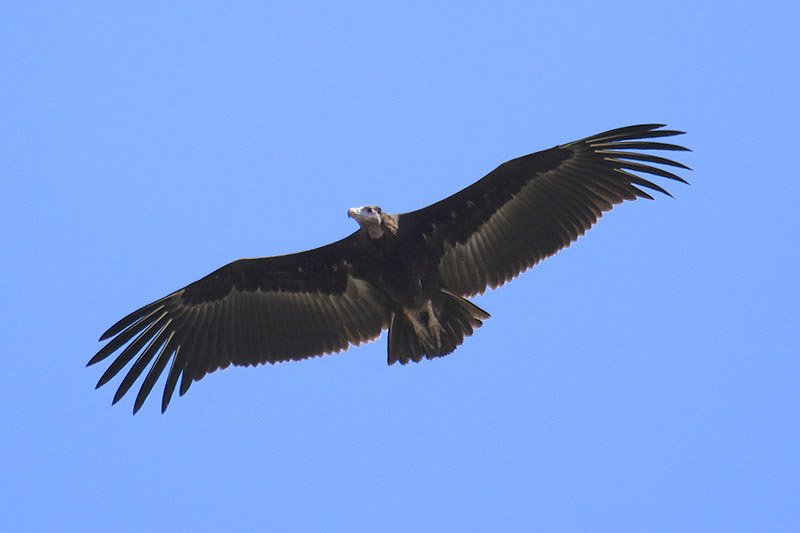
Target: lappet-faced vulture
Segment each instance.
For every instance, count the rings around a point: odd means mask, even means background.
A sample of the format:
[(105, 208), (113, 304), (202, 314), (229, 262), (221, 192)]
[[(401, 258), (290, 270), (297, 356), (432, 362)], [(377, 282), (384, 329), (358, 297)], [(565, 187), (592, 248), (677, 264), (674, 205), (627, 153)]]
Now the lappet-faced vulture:
[(361, 228), (344, 239), (316, 249), (288, 255), (234, 261), (199, 280), (127, 315), (103, 334), (99, 340), (109, 342), (87, 363), (93, 365), (120, 351), (98, 382), (101, 387), (133, 360), (113, 399), (115, 404), (149, 366), (133, 407), (137, 412), (162, 373), (168, 367), (161, 407), (164, 412), (179, 381), (181, 395), (207, 374), (230, 365), (247, 366), (301, 359), (332, 353), (378, 338), (388, 328), (388, 363), (404, 363), (448, 355), (491, 315), (466, 299), (507, 282), (577, 239), (613, 206), (629, 199), (652, 198), (643, 188), (670, 194), (643, 174), (685, 182), (681, 177), (652, 164), (689, 169), (685, 165), (641, 150), (687, 150), (680, 146), (652, 140), (680, 134), (655, 123), (616, 129), (508, 161), (472, 185), (426, 208), (395, 216), (374, 205), (347, 209)]

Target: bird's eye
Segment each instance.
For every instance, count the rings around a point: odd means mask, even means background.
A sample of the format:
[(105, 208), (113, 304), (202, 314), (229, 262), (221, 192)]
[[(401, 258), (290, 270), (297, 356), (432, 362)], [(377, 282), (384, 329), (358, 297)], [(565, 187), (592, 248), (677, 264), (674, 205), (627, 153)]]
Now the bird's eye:
[(371, 214), (372, 212), (373, 214), (373, 209), (371, 207), (367, 207), (365, 210), (366, 212)]

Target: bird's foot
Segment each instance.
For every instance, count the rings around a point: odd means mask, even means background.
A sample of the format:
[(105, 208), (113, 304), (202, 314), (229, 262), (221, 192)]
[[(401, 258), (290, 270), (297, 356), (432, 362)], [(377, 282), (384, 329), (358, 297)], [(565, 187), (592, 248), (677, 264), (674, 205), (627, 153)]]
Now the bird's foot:
[[(405, 314), (412, 326), (417, 337), (420, 341), (427, 352), (431, 355), (437, 354), (441, 348), (441, 336), (442, 328), (433, 312), (432, 306), (429, 301), (424, 309), (418, 310), (407, 310)], [(423, 323), (423, 312), (427, 314), (427, 324)]]
[(442, 328), (434, 312), (431, 301), (429, 300), (426, 305), (426, 309), (428, 316), (428, 332), (432, 339), (430, 339), (434, 342), (437, 351), (441, 349), (441, 338)]

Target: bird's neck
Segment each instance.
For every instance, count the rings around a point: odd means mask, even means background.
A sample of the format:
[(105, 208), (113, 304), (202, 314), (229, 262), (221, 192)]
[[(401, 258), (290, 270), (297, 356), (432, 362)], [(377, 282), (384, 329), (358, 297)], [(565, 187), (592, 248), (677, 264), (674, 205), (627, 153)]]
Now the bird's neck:
[(366, 228), (371, 239), (381, 239), (387, 231), (390, 235), (396, 235), (398, 230), (398, 216), (386, 213), (381, 213), (381, 222), (378, 224), (369, 224)]

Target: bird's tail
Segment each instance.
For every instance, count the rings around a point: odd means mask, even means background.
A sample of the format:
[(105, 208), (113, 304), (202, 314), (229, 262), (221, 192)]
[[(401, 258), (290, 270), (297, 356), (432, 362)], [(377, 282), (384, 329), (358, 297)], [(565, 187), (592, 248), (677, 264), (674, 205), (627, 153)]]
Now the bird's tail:
[(406, 364), (410, 361), (419, 362), (424, 357), (429, 359), (446, 355), (452, 352), (476, 329), (482, 325), (482, 321), (490, 318), (489, 313), (463, 298), (442, 289), (439, 300), (435, 303), (430, 302), (418, 310), (407, 311), (403, 314), (392, 313), (388, 337), (388, 365), (398, 361), (402, 364)]

